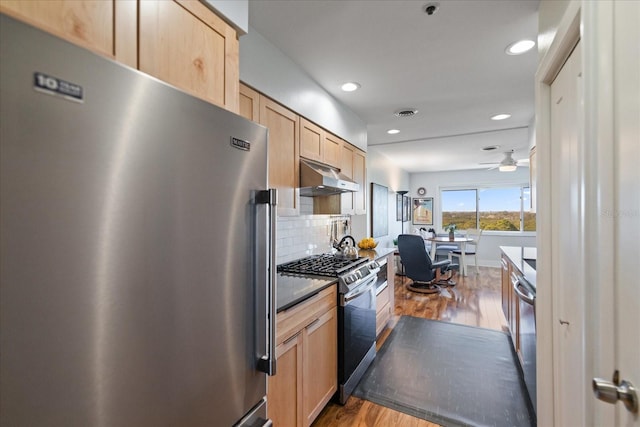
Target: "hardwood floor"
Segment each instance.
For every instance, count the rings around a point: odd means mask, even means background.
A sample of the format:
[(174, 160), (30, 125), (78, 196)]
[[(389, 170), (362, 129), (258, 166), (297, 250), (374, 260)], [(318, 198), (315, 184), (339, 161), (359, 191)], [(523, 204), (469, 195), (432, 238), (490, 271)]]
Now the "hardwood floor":
[[(388, 328), (383, 331), (378, 339), (377, 345), (379, 349), (401, 315), (406, 315), (498, 330), (506, 330), (507, 326), (501, 307), (501, 268), (480, 267), (477, 275), (473, 266), (466, 277), (456, 276), (457, 285), (453, 287), (443, 287), (439, 294), (421, 294), (406, 289), (403, 283), (408, 283), (410, 279), (396, 275), (394, 279), (395, 315)], [(330, 402), (312, 425), (316, 427), (356, 426), (363, 427), (384, 426), (407, 427), (438, 427), (438, 425), (375, 404), (352, 396), (345, 406)]]

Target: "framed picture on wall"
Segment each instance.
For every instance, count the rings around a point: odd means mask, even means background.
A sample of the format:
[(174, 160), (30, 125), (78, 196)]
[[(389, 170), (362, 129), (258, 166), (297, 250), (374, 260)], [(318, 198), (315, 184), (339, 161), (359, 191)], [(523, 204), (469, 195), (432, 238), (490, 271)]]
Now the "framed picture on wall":
[(413, 198), (413, 224), (418, 225), (433, 225), (433, 197), (427, 198)]
[(379, 237), (388, 235), (388, 202), (389, 194), (387, 187), (375, 183), (371, 183), (371, 221), (372, 237)]

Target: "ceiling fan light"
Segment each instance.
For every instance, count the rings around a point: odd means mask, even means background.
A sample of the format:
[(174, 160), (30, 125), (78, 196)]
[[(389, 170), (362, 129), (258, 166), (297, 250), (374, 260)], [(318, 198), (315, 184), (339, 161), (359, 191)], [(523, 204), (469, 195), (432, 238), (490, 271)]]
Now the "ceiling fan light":
[(499, 171), (502, 172), (512, 172), (516, 170), (518, 166), (514, 165), (500, 165), (499, 167)]

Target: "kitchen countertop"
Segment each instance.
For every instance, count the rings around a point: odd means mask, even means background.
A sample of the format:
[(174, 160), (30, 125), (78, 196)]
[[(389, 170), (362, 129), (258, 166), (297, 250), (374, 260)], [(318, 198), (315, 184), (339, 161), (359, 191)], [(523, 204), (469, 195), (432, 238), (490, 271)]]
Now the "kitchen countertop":
[(286, 273), (278, 273), (276, 279), (276, 298), (277, 312), (285, 310), (316, 294), (324, 289), (337, 282), (338, 278), (312, 275), (305, 275)]
[(396, 248), (377, 248), (373, 249), (360, 249), (358, 253), (360, 257), (368, 257), (373, 260), (376, 260), (387, 256), (395, 252)]
[(536, 289), (536, 270), (524, 260), (537, 260), (537, 248), (531, 247), (499, 246), (501, 250), (511, 262), (520, 272), (531, 285)]

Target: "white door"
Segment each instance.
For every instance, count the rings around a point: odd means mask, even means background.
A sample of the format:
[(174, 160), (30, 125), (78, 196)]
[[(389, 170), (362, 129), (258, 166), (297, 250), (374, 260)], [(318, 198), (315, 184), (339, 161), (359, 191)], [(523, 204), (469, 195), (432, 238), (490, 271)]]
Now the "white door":
[(581, 44), (578, 43), (551, 85), (551, 162), (550, 169), (553, 188), (551, 195), (551, 225), (552, 229), (551, 256), (553, 315), (554, 392), (563, 404), (555, 406), (554, 418), (559, 426), (585, 425), (584, 399), (574, 398), (585, 394), (585, 385), (582, 379), (585, 370), (582, 352), (584, 345), (583, 329), (584, 325), (584, 308), (585, 283), (583, 279), (584, 257), (583, 252), (584, 216), (580, 187), (583, 180), (583, 163), (584, 154), (583, 141), (579, 136), (581, 110), (581, 66)]
[[(640, 29), (640, 2), (633, 0), (610, 2), (587, 6), (585, 19), (595, 15), (610, 25), (600, 26), (603, 40), (611, 46), (609, 53), (604, 49), (594, 52), (594, 64), (600, 73), (594, 85), (600, 90), (594, 91), (594, 99), (606, 107), (601, 112), (592, 116), (599, 125), (593, 129), (600, 137), (593, 141), (604, 160), (598, 164), (599, 174), (603, 176), (599, 191), (602, 195), (597, 224), (602, 230), (610, 230), (613, 238), (603, 241), (602, 249), (613, 254), (612, 277), (602, 283), (599, 294), (611, 299), (611, 320), (604, 319), (600, 324), (600, 331), (594, 331), (594, 347), (602, 349), (600, 360), (594, 360), (592, 376), (611, 381), (614, 370), (619, 370), (619, 380), (629, 380), (637, 389), (640, 385)], [(602, 424), (627, 427), (640, 425), (640, 415), (631, 413), (619, 400), (612, 412), (611, 405), (594, 399), (594, 419)], [(607, 174), (605, 168), (607, 161), (610, 165), (611, 173)], [(603, 330), (607, 325), (612, 325), (612, 330)], [(604, 307), (593, 304), (601, 311)]]

